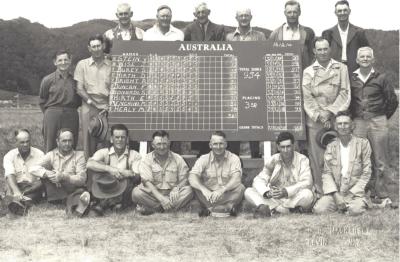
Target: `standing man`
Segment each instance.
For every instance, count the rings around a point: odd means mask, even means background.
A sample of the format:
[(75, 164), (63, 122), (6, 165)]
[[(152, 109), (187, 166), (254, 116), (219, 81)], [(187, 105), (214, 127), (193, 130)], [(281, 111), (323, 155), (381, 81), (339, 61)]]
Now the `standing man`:
[(350, 104), (350, 87), (347, 66), (331, 58), (331, 51), (329, 43), (326, 39), (320, 37), (315, 39), (314, 44), (314, 51), (316, 58), (315, 62), (304, 70), (302, 84), (304, 107), (306, 114), (306, 121), (308, 130), (307, 134), (308, 146), (310, 152), (311, 168), (314, 181), (317, 192), (322, 194), (322, 187), (321, 174), (323, 166), (323, 159), (324, 149), (316, 141), (317, 134), (325, 129), (330, 129), (335, 116), (338, 112), (347, 110)]
[[(265, 41), (266, 39), (264, 33), (253, 29), (250, 26), (252, 18), (251, 9), (244, 9), (236, 11), (236, 20), (238, 21), (238, 25), (237, 29), (233, 32), (228, 33), (226, 36), (226, 41)], [(250, 149), (252, 158), (260, 158), (259, 142), (257, 141), (250, 141)], [(229, 142), (229, 150), (238, 155), (240, 154), (240, 142), (236, 141), (231, 141), (233, 142)]]
[(332, 58), (345, 64), (348, 66), (348, 71), (350, 75), (358, 68), (356, 61), (357, 54), (357, 50), (361, 47), (370, 45), (366, 37), (365, 32), (363, 29), (353, 25), (349, 23), (349, 17), (351, 10), (349, 6), (349, 2), (345, 0), (340, 0), (335, 5), (335, 13), (338, 19), (338, 24), (330, 29), (323, 31), (322, 36), (329, 41), (331, 46), (332, 52)]
[(251, 188), (247, 188), (244, 194), (246, 199), (251, 205), (256, 207), (254, 214), (254, 218), (261, 217), (267, 217), (271, 215), (271, 211), (282, 213), (288, 213), (295, 210), (303, 211), (310, 210), (314, 199), (313, 194), (311, 190), (313, 183), (308, 157), (294, 151), (294, 144), (295, 140), (293, 135), (288, 132), (283, 132), (279, 134), (276, 142), (279, 152), (271, 157), (265, 165), (263, 170), (259, 175), (255, 177)]
[(213, 23), (209, 20), (209, 16), (211, 11), (208, 7), (206, 3), (203, 2), (196, 6), (193, 14), (196, 18), (196, 20), (188, 25), (184, 30), (184, 41), (223, 41), (225, 36), (225, 31), (223, 25), (218, 25)]
[(38, 201), (42, 196), (43, 189), (41, 181), (30, 173), (29, 168), (35, 165), (40, 161), (44, 154), (41, 150), (31, 147), (31, 139), (30, 132), (25, 129), (17, 129), (14, 133), (17, 148), (12, 149), (4, 156), (3, 161), (4, 172), (6, 180), (6, 187), (7, 195), (10, 195), (14, 201), (10, 203), (8, 207), (12, 213), (22, 215), (29, 206), (30, 203)]
[(300, 40), (302, 44), (302, 68), (303, 70), (310, 65), (313, 61), (314, 56), (313, 51), (313, 41), (315, 37), (315, 33), (311, 28), (303, 26), (299, 24), (299, 17), (301, 13), (300, 3), (296, 1), (290, 0), (285, 3), (285, 7), (284, 14), (286, 17), (287, 22), (273, 31), (268, 39), (275, 41), (285, 41)]
[(133, 13), (130, 5), (126, 3), (121, 3), (123, 4), (118, 5), (116, 14), (115, 14), (118, 19), (118, 25), (114, 28), (107, 30), (104, 34), (104, 36), (107, 41), (108, 47), (107, 45), (105, 53), (109, 53), (112, 46), (113, 40), (142, 40), (143, 38), (144, 31), (139, 28), (134, 26), (131, 20)]
[(174, 27), (171, 23), (172, 15), (172, 11), (170, 7), (166, 5), (161, 5), (157, 10), (157, 14), (156, 16), (157, 20), (156, 24), (145, 32), (143, 38), (144, 41), (184, 41), (184, 33), (180, 30)]
[(32, 174), (42, 179), (46, 189), (47, 201), (54, 201), (67, 200), (67, 206), (66, 211), (68, 215), (76, 214), (78, 216), (83, 216), (90, 202), (90, 194), (85, 190), (86, 177), (86, 162), (84, 152), (73, 150), (74, 139), (72, 131), (63, 127), (57, 134), (57, 148), (54, 149), (46, 154), (42, 160), (37, 165), (30, 168)]
[(81, 118), (83, 138), (83, 145), (86, 159), (93, 155), (97, 148), (97, 146), (101, 141), (89, 134), (89, 123), (91, 118), (99, 114), (100, 112), (108, 110), (110, 86), (111, 86), (111, 61), (105, 58), (104, 51), (105, 46), (103, 37), (100, 35), (96, 35), (89, 38), (88, 47), (91, 57), (82, 60), (77, 64), (74, 75), (74, 78), (77, 82), (77, 92), (82, 98)]
[(73, 146), (75, 150), (79, 132), (79, 117), (77, 109), (81, 104), (81, 98), (77, 93), (76, 81), (74, 80), (71, 71), (70, 73), (71, 59), (70, 51), (64, 50), (58, 50), (55, 55), (53, 62), (56, 67), (56, 71), (44, 77), (41, 83), (39, 94), (39, 104), (41, 109), (44, 114), (43, 121), (43, 130), (45, 151), (48, 152), (52, 150), (57, 146), (56, 142), (58, 130), (62, 128), (68, 128), (72, 130), (75, 139)]
[(355, 127), (354, 134), (361, 137), (368, 138), (372, 148), (373, 157), (372, 168), (372, 174), (370, 182), (366, 188), (371, 191), (371, 198), (377, 198), (381, 200), (388, 197), (388, 191), (385, 184), (385, 178), (389, 179), (389, 143), (388, 120), (395, 112), (398, 106), (398, 100), (393, 87), (385, 74), (377, 72), (373, 67), (375, 61), (374, 56), (373, 49), (369, 47), (360, 47), (357, 53), (357, 63), (361, 67), (352, 73), (351, 80), (351, 89), (352, 97), (350, 106), (350, 110), (354, 120)]
[(365, 211), (367, 207), (367, 201), (365, 197), (365, 188), (371, 176), (371, 150), (370, 145), (367, 139), (351, 135), (354, 127), (350, 116), (346, 113), (339, 112), (336, 117), (335, 128), (338, 133), (338, 138), (327, 146), (324, 156), (324, 170), (322, 176), (324, 196), (318, 200), (313, 209), (314, 213), (322, 213), (338, 211), (342, 212), (346, 212), (350, 215), (358, 215)]
[(105, 209), (113, 209), (117, 211), (122, 210), (132, 204), (131, 196), (133, 187), (140, 184), (139, 167), (141, 157), (139, 153), (134, 150), (129, 150), (129, 130), (124, 124), (116, 124), (111, 127), (111, 136), (110, 141), (112, 145), (110, 148), (104, 148), (99, 150), (88, 160), (87, 167), (89, 173), (88, 186), (94, 197), (100, 201), (94, 210), (101, 216)]
[(153, 132), (152, 139), (153, 137), (152, 146), (155, 150), (147, 154), (141, 163), (140, 168), (140, 173), (142, 184), (134, 189), (132, 193), (132, 199), (134, 203), (138, 203), (144, 207), (142, 214), (147, 215), (151, 214), (157, 211), (162, 212), (172, 210), (176, 211), (187, 204), (193, 198), (193, 192), (188, 183), (188, 166), (182, 157), (169, 149), (170, 146), (169, 135), (165, 130)]
[(228, 33), (226, 36), (226, 41), (262, 41), (266, 40), (265, 34), (262, 32), (252, 29), (250, 25), (251, 23), (252, 17), (251, 10), (249, 9), (241, 9), (243, 10), (238, 10), (236, 13), (236, 20), (238, 21), (238, 25), (237, 29), (233, 32)]
[(242, 200), (245, 187), (241, 183), (242, 170), (240, 160), (238, 156), (226, 150), (227, 145), (225, 132), (220, 131), (216, 131), (212, 133), (209, 145), (211, 149), (210, 153), (201, 156), (196, 162), (189, 174), (189, 184), (195, 189), (195, 193), (203, 208), (198, 216), (206, 216), (210, 215), (217, 217), (237, 216), (237, 206)]

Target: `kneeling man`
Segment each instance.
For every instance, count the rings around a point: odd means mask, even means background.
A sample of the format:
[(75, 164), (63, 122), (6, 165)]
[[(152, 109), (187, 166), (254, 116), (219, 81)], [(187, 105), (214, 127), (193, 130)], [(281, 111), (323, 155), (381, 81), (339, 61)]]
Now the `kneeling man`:
[(146, 155), (142, 161), (140, 167), (140, 175), (142, 180), (142, 184), (134, 189), (132, 193), (132, 201), (143, 206), (142, 215), (149, 215), (155, 212), (162, 212), (172, 210), (176, 211), (187, 204), (193, 198), (193, 192), (188, 183), (188, 166), (182, 157), (174, 152), (170, 151), (170, 144), (169, 135), (165, 130), (153, 132), (152, 139), (153, 137), (152, 146), (154, 150)]
[(245, 187), (241, 182), (242, 170), (240, 160), (238, 156), (226, 150), (227, 144), (225, 132), (220, 131), (215, 131), (211, 136), (209, 145), (211, 149), (210, 153), (201, 156), (196, 162), (189, 175), (189, 181), (191, 186), (195, 189), (195, 193), (203, 208), (198, 216), (206, 216), (211, 215), (215, 217), (219, 217), (236, 216), (237, 212), (236, 207), (242, 200)]
[(85, 186), (87, 176), (86, 173), (86, 160), (83, 152), (73, 150), (74, 140), (72, 129), (62, 128), (57, 133), (57, 137), (56, 141), (58, 147), (47, 153), (37, 166), (33, 166), (30, 170), (32, 174), (41, 178), (46, 190), (47, 200), (56, 202), (60, 201), (67, 200), (67, 208), (66, 210), (68, 215), (75, 214), (78, 216), (83, 216), (89, 204), (90, 198), (90, 194), (86, 191)]
[(94, 209), (98, 215), (103, 215), (105, 209), (110, 209), (116, 211), (121, 211), (132, 204), (131, 196), (133, 187), (140, 184), (139, 168), (141, 157), (139, 153), (134, 150), (130, 150), (129, 145), (129, 130), (124, 124), (116, 124), (111, 127), (111, 147), (98, 150), (88, 161), (87, 166), (89, 176), (88, 183), (88, 187), (91, 191), (94, 197), (98, 200), (98, 204), (94, 205)]
[(346, 212), (350, 215), (356, 215), (365, 211), (367, 207), (367, 201), (365, 197), (365, 188), (371, 176), (371, 148), (367, 139), (358, 137), (352, 135), (354, 125), (350, 116), (346, 113), (339, 112), (336, 117), (335, 124), (335, 128), (338, 133), (338, 138), (327, 146), (324, 156), (324, 169), (322, 175), (322, 181), (324, 196), (318, 201), (314, 207), (314, 213), (321, 213), (338, 211), (342, 212)]
[(310, 209), (314, 199), (313, 194), (311, 190), (313, 183), (308, 157), (294, 151), (294, 144), (295, 140), (293, 135), (288, 132), (283, 132), (279, 134), (276, 142), (279, 153), (273, 155), (268, 161), (259, 175), (254, 178), (253, 186), (245, 190), (245, 199), (256, 207), (254, 214), (254, 218), (263, 217), (267, 217), (271, 216), (271, 211), (281, 213), (288, 213), (296, 210), (303, 212)]

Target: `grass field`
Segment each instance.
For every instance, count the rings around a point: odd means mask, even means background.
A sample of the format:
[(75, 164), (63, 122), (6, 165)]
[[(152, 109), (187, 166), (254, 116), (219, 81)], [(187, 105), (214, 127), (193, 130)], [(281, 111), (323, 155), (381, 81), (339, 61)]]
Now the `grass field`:
[[(297, 215), (279, 216), (268, 219), (253, 219), (251, 212), (243, 212), (236, 218), (221, 219), (207, 218), (198, 218), (196, 210), (186, 213), (153, 215), (145, 218), (133, 211), (122, 214), (110, 214), (103, 218), (67, 219), (62, 207), (44, 203), (32, 208), (26, 217), (16, 218), (9, 215), (0, 218), (0, 262), (7, 261), (192, 261), (350, 261), (399, 261), (399, 218), (398, 209), (372, 210), (361, 216), (353, 217), (338, 214), (324, 215)], [(0, 115), (0, 158), (13, 147), (13, 129), (20, 127), (28, 128), (33, 133), (32, 144), (42, 149), (43, 140), (41, 134), (42, 113), (36, 110), (1, 110)], [(391, 166), (396, 183), (391, 185), (393, 197), (398, 198), (399, 160), (399, 147), (398, 111), (390, 120), (391, 136)], [(3, 192), (4, 184), (3, 170), (0, 171), (0, 193)]]

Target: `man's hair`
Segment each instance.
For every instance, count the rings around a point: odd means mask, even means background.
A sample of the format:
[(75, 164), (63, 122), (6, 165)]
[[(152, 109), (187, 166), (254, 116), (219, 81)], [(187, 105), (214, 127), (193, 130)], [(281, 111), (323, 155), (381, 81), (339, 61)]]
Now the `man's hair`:
[(62, 128), (58, 130), (56, 134), (56, 138), (59, 139), (60, 135), (65, 132), (70, 132), (73, 136), (74, 139), (74, 134), (70, 128)]
[(21, 132), (25, 132), (26, 133), (30, 136), (31, 136), (30, 132), (28, 132), (30, 131), (24, 128), (21, 128), (14, 131), (14, 137), (17, 137)]
[(95, 40), (99, 40), (102, 44), (104, 43), (104, 39), (102, 35), (101, 34), (97, 34), (95, 35), (94, 35), (90, 37), (89, 36), (88, 42), (88, 46), (90, 46), (90, 42)]
[(212, 133), (210, 137), (211, 140), (211, 137), (215, 135), (216, 136), (220, 136), (224, 138), (225, 140), (226, 138), (226, 134), (222, 131), (216, 131), (212, 132)]
[(290, 0), (286, 2), (285, 5), (285, 9), (286, 7), (286, 6), (291, 5), (297, 5), (298, 7), (298, 11), (301, 12), (301, 10), (300, 3), (294, 0)]
[(122, 124), (115, 124), (111, 126), (111, 136), (113, 136), (115, 130), (122, 130), (126, 131), (126, 135), (129, 136), (129, 131), (126, 125)]
[(238, 9), (236, 12), (236, 16), (238, 16), (238, 13), (241, 12), (245, 12), (249, 14), (250, 15), (252, 15), (251, 11), (252, 10), (248, 8), (244, 8), (242, 9)]
[(339, 111), (335, 117), (335, 119), (341, 116), (346, 116), (350, 118), (351, 120), (352, 118), (352, 116), (348, 110), (344, 111)]
[(286, 140), (290, 140), (293, 145), (295, 143), (295, 139), (292, 133), (288, 132), (280, 132), (276, 140), (276, 144), (279, 145), (280, 143), (281, 142)]
[(317, 42), (321, 42), (326, 40), (328, 43), (328, 44), (330, 48), (331, 44), (329, 40), (321, 36), (319, 36), (315, 38), (313, 42), (313, 48), (315, 48)]
[(167, 131), (163, 130), (159, 130), (155, 131), (152, 135), (153, 141), (154, 139), (154, 138), (158, 136), (161, 137), (167, 137), (169, 140), (169, 133)]
[(348, 5), (346, 6), (350, 7), (349, 4), (350, 3), (346, 0), (343, 0), (336, 2), (335, 7), (336, 9), (337, 5)]
[(204, 6), (207, 10), (210, 10), (208, 7), (207, 3), (203, 2), (201, 3), (196, 6), (195, 7), (194, 13), (195, 11), (196, 13), (199, 8)]
[(130, 9), (128, 10), (132, 12), (131, 9), (131, 8), (130, 4), (126, 3), (123, 3), (119, 4), (117, 8), (117, 13), (119, 9), (124, 8), (124, 7)]
[(365, 51), (370, 51), (373, 58), (374, 58), (374, 52), (372, 48), (368, 46), (363, 46), (365, 47), (360, 47), (357, 51), (357, 57), (359, 56), (360, 52)]
[(56, 60), (58, 56), (63, 54), (67, 54), (68, 58), (71, 58), (71, 54), (69, 50), (67, 49), (60, 49), (56, 51), (53, 56), (53, 59)]
[(167, 5), (162, 5), (157, 8), (157, 13), (162, 10), (164, 9), (168, 9), (172, 14), (172, 9)]

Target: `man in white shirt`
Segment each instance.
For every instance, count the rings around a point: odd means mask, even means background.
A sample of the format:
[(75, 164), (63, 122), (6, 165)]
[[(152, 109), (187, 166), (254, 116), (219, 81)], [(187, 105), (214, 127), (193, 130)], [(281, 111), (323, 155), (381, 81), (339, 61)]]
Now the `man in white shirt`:
[(170, 7), (166, 5), (161, 5), (157, 10), (157, 17), (156, 15), (157, 20), (156, 24), (145, 32), (143, 38), (144, 41), (184, 41), (184, 33), (180, 30), (174, 27), (171, 23), (172, 15), (172, 11)]

